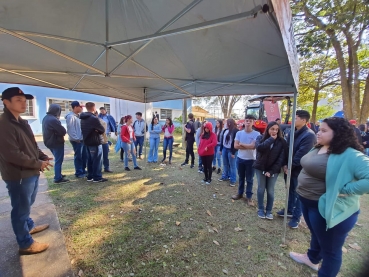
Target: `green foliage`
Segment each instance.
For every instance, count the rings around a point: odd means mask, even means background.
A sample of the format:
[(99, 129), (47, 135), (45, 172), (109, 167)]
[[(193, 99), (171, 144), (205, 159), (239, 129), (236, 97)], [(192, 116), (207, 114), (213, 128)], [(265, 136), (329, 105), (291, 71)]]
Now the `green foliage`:
[(179, 123), (182, 124), (182, 115), (178, 117), (173, 119), (174, 121)]
[(182, 128), (180, 127), (175, 127), (174, 134), (181, 135), (182, 133)]

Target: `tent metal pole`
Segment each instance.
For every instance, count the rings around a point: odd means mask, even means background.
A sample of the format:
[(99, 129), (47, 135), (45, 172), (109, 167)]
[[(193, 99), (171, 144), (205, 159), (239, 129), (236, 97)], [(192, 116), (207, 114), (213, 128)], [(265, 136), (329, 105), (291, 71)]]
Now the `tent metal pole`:
[[(106, 30), (106, 36), (105, 45), (107, 45), (109, 41), (109, 0), (105, 0), (105, 10)], [(108, 58), (109, 50), (107, 46), (105, 46), (106, 66), (106, 71), (105, 76), (107, 76), (109, 75), (108, 64)]]
[(295, 87), (294, 90), (294, 97), (293, 104), (292, 121), (290, 135), (289, 134), (290, 140), (289, 146), (288, 165), (288, 169), (286, 185), (286, 191), (285, 206), (284, 213), (283, 228), (283, 232), (282, 243), (286, 243), (287, 220), (289, 192), (291, 177), (292, 164), (293, 152), (294, 139), (295, 123), (296, 116), (297, 102), (297, 91)]
[[(84, 78), (86, 76), (85, 74), (89, 73), (89, 69), (87, 69), (87, 70), (83, 76), (81, 76), (81, 77), (76, 83), (73, 87), (72, 90), (74, 90), (80, 83)], [(105, 48), (101, 53), (95, 60), (92, 64), (92, 66), (94, 66), (98, 60), (102, 57), (106, 50)]]
[(186, 149), (185, 133), (184, 128), (185, 123), (186, 125), (187, 115), (187, 99), (183, 99), (183, 103), (182, 120), (182, 149)]
[(258, 5), (253, 9), (249, 11), (229, 16), (192, 25), (160, 33), (161, 34), (154, 34), (135, 38), (131, 39), (114, 42), (108, 44), (108, 46), (114, 46), (132, 43), (161, 38), (174, 35), (187, 33), (200, 30), (207, 29), (227, 24), (241, 20), (249, 18), (255, 18), (258, 12), (262, 11), (262, 6)]
[(101, 74), (105, 74), (104, 72), (85, 63), (72, 57), (67, 55), (52, 48), (37, 42), (24, 36), (20, 35), (16, 33), (0, 27), (0, 32), (2, 32), (12, 36), (29, 43), (45, 50), (64, 58), (68, 60), (83, 66), (85, 67)]
[[(186, 7), (161, 28), (154, 34), (156, 34), (160, 33), (164, 31), (177, 21), (188, 12), (203, 0), (195, 0)], [(109, 73), (109, 75), (112, 74), (126, 62), (130, 60), (147, 46), (153, 41), (153, 39), (148, 41), (139, 47), (130, 54)]]
[[(148, 68), (137, 62), (133, 60), (129, 60), (152, 74), (163, 81), (169, 84), (177, 89), (190, 96), (194, 96), (192, 94), (183, 89), (172, 82), (164, 78)], [(113, 50), (124, 57), (128, 57), (127, 56), (123, 54), (123, 53), (116, 49), (112, 47), (111, 49)]]
[(145, 125), (144, 126), (144, 155), (145, 163), (147, 160), (147, 133), (146, 129), (147, 119), (147, 112), (146, 108), (147, 100), (147, 91), (145, 87), (144, 90), (144, 121)]

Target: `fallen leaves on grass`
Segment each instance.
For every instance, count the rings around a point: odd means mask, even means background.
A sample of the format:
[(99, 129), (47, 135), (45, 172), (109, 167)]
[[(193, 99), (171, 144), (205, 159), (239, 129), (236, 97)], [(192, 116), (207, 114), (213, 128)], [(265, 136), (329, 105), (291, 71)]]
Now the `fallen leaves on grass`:
[(208, 210), (207, 209), (207, 214), (211, 217), (212, 217), (212, 213)]
[(78, 275), (80, 277), (82, 277), (84, 275), (83, 270), (79, 270)]
[(180, 226), (181, 222), (177, 221), (176, 220), (176, 224), (175, 222), (176, 226)]
[(237, 232), (239, 232), (243, 231), (243, 229), (239, 227), (237, 227), (233, 229)]
[(356, 243), (352, 244), (349, 244), (350, 247), (356, 250), (360, 251), (362, 248)]
[(222, 272), (227, 275), (228, 275), (228, 270), (224, 269), (223, 268)]
[(288, 246), (285, 244), (280, 244), (281, 249), (282, 248), (286, 248)]
[(216, 227), (213, 227), (213, 230), (217, 233), (219, 233)]
[(342, 250), (342, 252), (345, 253), (349, 252), (348, 251), (343, 245)]
[(212, 242), (218, 246), (220, 246), (219, 242), (215, 240), (212, 240), (214, 241)]

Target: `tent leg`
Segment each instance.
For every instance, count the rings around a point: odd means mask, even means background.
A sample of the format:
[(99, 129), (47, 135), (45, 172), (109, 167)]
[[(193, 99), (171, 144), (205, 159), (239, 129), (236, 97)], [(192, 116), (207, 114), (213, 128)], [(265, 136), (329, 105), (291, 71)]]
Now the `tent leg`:
[(181, 125), (182, 131), (182, 149), (184, 149), (186, 148), (185, 135), (184, 127), (183, 127), (186, 123), (187, 117), (187, 99), (183, 99), (183, 105), (182, 110), (183, 108), (182, 115), (182, 126)]
[(147, 133), (146, 129), (147, 119), (146, 121), (147, 113), (146, 106), (147, 102), (146, 87), (144, 90), (144, 119), (145, 123), (144, 130), (144, 159), (146, 163), (147, 161)]
[(297, 100), (297, 92), (296, 87), (294, 91), (293, 109), (292, 116), (292, 120), (290, 136), (289, 150), (288, 163), (288, 169), (286, 185), (286, 193), (284, 214), (283, 229), (283, 233), (282, 242), (286, 244), (286, 241), (287, 219), (289, 192), (291, 177), (292, 160), (293, 156), (294, 135), (295, 125), (296, 112)]

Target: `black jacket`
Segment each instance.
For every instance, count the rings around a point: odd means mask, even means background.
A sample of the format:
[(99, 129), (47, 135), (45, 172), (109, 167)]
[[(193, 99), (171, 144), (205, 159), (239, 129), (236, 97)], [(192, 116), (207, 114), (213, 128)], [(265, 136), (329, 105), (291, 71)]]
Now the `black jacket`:
[(81, 127), (83, 138), (84, 144), (87, 146), (96, 146), (101, 145), (101, 139), (100, 134), (104, 134), (105, 130), (101, 123), (100, 122), (99, 118), (92, 113), (90, 112), (85, 112), (80, 114), (81, 123)]
[(64, 145), (64, 137), (66, 134), (66, 129), (62, 125), (59, 119), (61, 113), (61, 109), (60, 105), (55, 104), (51, 104), (48, 110), (47, 114), (44, 118), (42, 122), (42, 128), (43, 138), (45, 146), (51, 149), (59, 147)]
[(271, 137), (262, 142), (263, 136), (258, 136), (255, 143), (256, 150), (257, 152), (256, 159), (253, 165), (254, 168), (263, 171), (268, 172), (271, 174), (276, 174), (280, 173), (285, 157), (285, 153), (287, 145), (285, 140), (283, 138), (279, 138), (275, 139)]
[(193, 120), (189, 120), (186, 125), (187, 130), (188, 129), (191, 129), (190, 133), (188, 133), (186, 132), (185, 136), (185, 140), (189, 142), (194, 142), (195, 140), (195, 133), (196, 133), (195, 129), (195, 125)]
[(359, 144), (362, 145), (363, 141), (363, 139), (361, 133), (361, 132), (357, 127), (353, 126), (354, 130), (358, 140)]
[[(231, 151), (232, 155), (235, 155), (237, 151), (236, 147), (235, 149), (234, 146), (234, 142), (236, 135), (239, 130), (237, 128), (233, 128), (235, 129), (231, 132), (230, 137), (231, 142), (232, 140), (231, 147)], [(224, 129), (221, 134), (220, 139), (220, 150), (218, 151), (222, 151), (223, 149), (223, 143), (224, 139), (223, 141), (225, 131), (229, 129)]]
[[(301, 158), (309, 152), (313, 147), (316, 143), (316, 136), (314, 132), (309, 128), (306, 125), (299, 130), (296, 130), (294, 133), (293, 157), (292, 162), (292, 170), (296, 174), (300, 172), (302, 168), (300, 162)], [(286, 151), (284, 165), (288, 165), (288, 151)], [(287, 139), (287, 147), (289, 147), (290, 139), (290, 134)]]

